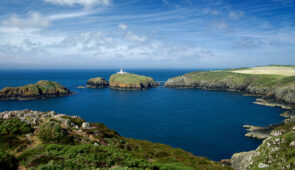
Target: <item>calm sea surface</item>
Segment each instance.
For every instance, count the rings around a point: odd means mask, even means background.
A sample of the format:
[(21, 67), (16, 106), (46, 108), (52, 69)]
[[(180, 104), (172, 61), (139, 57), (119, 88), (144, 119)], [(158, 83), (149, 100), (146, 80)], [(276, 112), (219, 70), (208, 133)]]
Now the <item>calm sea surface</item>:
[[(38, 70), (30, 71), (26, 70), (4, 71), (0, 71), (0, 88), (8, 86), (20, 86), (31, 83), (35, 83), (39, 80), (51, 80), (59, 82), (77, 94), (68, 97), (52, 98), (44, 100), (18, 101), (0, 101), (0, 111), (20, 109), (30, 109), (44, 111), (54, 110), (54, 111), (71, 115), (78, 115), (88, 121), (95, 122), (100, 122), (117, 131), (123, 136), (132, 138), (141, 139), (167, 144), (174, 147), (181, 148), (194, 154), (200, 156), (204, 156), (214, 160), (218, 160), (226, 158), (230, 158), (233, 153), (254, 149), (262, 142), (258, 140), (244, 137), (245, 131), (242, 126), (245, 124), (264, 126), (271, 124), (279, 123), (283, 119), (278, 115), (284, 111), (279, 108), (262, 106), (253, 104), (256, 98), (243, 96), (236, 93), (217, 91), (209, 91), (193, 89), (174, 89), (162, 87), (155, 88), (142, 91), (121, 91), (109, 89), (79, 89), (77, 86), (85, 85), (88, 79), (94, 77), (99, 76), (107, 78), (118, 70), (66, 70), (42, 71)], [(196, 70), (127, 70), (127, 71), (152, 77), (158, 81), (165, 81), (169, 78)]]

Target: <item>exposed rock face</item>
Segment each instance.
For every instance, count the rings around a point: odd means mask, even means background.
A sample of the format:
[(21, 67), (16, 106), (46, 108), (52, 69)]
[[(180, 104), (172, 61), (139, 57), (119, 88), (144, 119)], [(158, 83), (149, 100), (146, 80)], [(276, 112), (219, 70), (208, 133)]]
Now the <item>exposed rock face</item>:
[(72, 94), (72, 92), (63, 86), (56, 82), (52, 81), (41, 80), (35, 84), (30, 84), (25, 86), (19, 87), (7, 87), (1, 90), (0, 91), (0, 100), (23, 100), (38, 99), (51, 97), (66, 96)]
[(265, 168), (274, 169), (294, 169), (295, 167), (294, 160), (294, 156), (291, 154), (295, 152), (295, 130), (294, 132), (295, 118), (287, 118), (284, 122), (277, 126), (273, 126), (271, 132), (266, 128), (257, 127), (251, 126), (245, 126), (254, 131), (265, 130), (269, 131), (267, 133), (268, 136), (259, 147), (255, 150), (247, 152), (237, 153), (232, 156), (230, 162), (233, 168), (238, 170), (253, 169)]
[(166, 87), (179, 88), (199, 88), (213, 90), (221, 90), (234, 91), (254, 95), (261, 96), (271, 101), (284, 103), (291, 104), (295, 105), (295, 79), (287, 77), (283, 78), (278, 78), (272, 75), (250, 75), (234, 73), (229, 72), (225, 71), (211, 71), (207, 72), (195, 72), (172, 78), (168, 80), (165, 84)]
[(109, 84), (107, 80), (101, 77), (95, 77), (97, 78), (92, 78), (87, 81), (87, 87), (92, 88), (104, 88), (109, 86)]
[(127, 90), (138, 90), (150, 88), (154, 87), (157, 85), (155, 81), (150, 77), (143, 76), (129, 73), (125, 73), (127, 74), (113, 74), (110, 78), (110, 87), (114, 89)]

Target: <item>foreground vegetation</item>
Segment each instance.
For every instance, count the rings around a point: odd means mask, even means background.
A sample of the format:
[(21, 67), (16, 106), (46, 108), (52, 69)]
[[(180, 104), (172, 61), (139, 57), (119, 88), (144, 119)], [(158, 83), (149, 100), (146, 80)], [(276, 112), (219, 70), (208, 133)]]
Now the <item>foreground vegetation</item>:
[(153, 143), (146, 141), (125, 138), (120, 136), (119, 134), (100, 123), (88, 123), (78, 117), (57, 114), (50, 112), (24, 111), (4, 112), (0, 118), (0, 169), (15, 169), (19, 168), (28, 169), (94, 169), (98, 168), (113, 169), (204, 169), (231, 169), (218, 163), (202, 157), (197, 157), (185, 151), (162, 144)]

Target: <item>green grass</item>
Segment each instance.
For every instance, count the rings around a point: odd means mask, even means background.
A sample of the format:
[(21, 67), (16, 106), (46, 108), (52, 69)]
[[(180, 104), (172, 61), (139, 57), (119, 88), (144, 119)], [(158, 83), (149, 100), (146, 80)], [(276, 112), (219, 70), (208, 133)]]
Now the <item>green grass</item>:
[(225, 80), (229, 80), (236, 83), (249, 83), (260, 86), (269, 87), (279, 86), (286, 85), (293, 83), (295, 83), (295, 76), (285, 77), (287, 76), (275, 75), (263, 75), (245, 74), (235, 73), (227, 71), (209, 71), (205, 72), (194, 72), (183, 75), (193, 80), (194, 81), (203, 81), (216, 82)]
[(155, 84), (154, 80), (150, 77), (138, 75), (136, 74), (128, 73), (126, 74), (114, 74), (110, 77), (110, 81), (109, 79), (111, 85), (114, 84), (126, 84), (135, 85), (142, 84), (147, 85), (149, 83)]

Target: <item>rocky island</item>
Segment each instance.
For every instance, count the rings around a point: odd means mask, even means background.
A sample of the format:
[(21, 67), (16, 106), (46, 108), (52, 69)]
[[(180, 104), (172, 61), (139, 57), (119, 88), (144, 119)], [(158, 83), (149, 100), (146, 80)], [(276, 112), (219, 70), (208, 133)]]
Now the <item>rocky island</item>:
[(113, 74), (109, 79), (110, 87), (114, 89), (127, 90), (140, 90), (154, 87), (157, 85), (155, 81), (150, 77), (140, 75), (129, 73), (122, 73), (124, 74), (116, 73), (118, 74)]
[(97, 78), (92, 78), (87, 81), (87, 87), (92, 88), (105, 88), (109, 86), (109, 84), (107, 80), (101, 77), (95, 77)]
[(72, 93), (72, 92), (60, 84), (56, 82), (52, 81), (40, 80), (42, 81), (39, 81), (35, 84), (31, 84), (19, 87), (6, 87), (1, 90), (0, 91), (0, 100), (23, 100), (40, 99), (52, 97), (66, 96), (74, 93)]
[(70, 116), (53, 112), (55, 111), (45, 112), (26, 110), (19, 111), (8, 111), (0, 113), (0, 169), (102, 169), (197, 169), (231, 169), (231, 168), (205, 158), (195, 156), (188, 152), (165, 145), (146, 141), (126, 138), (121, 136), (115, 131), (108, 128), (100, 123), (89, 123), (77, 116)]

